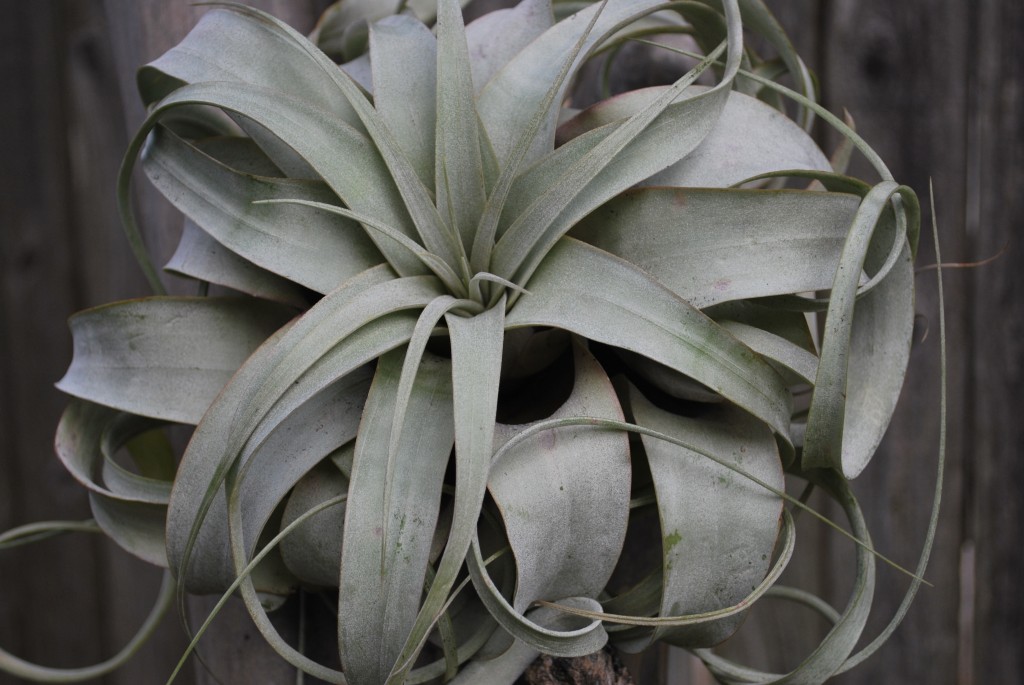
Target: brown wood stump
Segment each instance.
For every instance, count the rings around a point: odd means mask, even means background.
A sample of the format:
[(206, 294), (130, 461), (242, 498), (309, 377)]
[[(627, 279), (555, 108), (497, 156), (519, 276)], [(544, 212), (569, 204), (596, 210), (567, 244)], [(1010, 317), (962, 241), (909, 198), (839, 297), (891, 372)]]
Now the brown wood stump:
[(635, 685), (635, 682), (615, 652), (607, 647), (599, 651), (582, 657), (571, 658), (542, 655), (533, 662), (519, 682), (528, 685)]

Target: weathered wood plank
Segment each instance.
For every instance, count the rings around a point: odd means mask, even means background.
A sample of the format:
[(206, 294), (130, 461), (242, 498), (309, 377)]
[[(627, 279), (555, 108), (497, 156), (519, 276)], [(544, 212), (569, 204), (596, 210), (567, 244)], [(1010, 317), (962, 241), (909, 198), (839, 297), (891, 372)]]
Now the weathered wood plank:
[[(70, 355), (70, 341), (63, 319), (74, 307), (75, 273), (70, 238), (66, 163), (61, 67), (64, 51), (64, 33), (58, 6), (48, 3), (10, 6), (0, 29), (0, 81), (15, 92), (0, 110), (0, 126), (6, 132), (0, 145), (0, 177), (4, 190), (0, 195), (0, 304), (3, 383), (0, 417), (0, 478), (5, 502), (0, 514), (0, 529), (43, 519), (88, 517), (84, 498), (52, 454), (52, 434), (65, 401), (52, 386)], [(95, 568), (96, 540), (77, 537), (0, 555), (0, 606), (5, 620), (0, 621), (0, 642), (25, 658), (63, 667), (85, 662), (100, 655), (94, 635), (100, 624), (101, 598), (83, 588), (94, 587), (98, 578)]]
[[(127, 141), (106, 18), (99, 0), (65, 5), (68, 33), (67, 78), (69, 175), (73, 178), (71, 204), (77, 270), (81, 284), (76, 292), (78, 309), (146, 293), (146, 284), (135, 264), (120, 228), (113, 196), (118, 169)], [(98, 589), (103, 604), (101, 640), (104, 654), (113, 653), (129, 640), (148, 612), (160, 583), (161, 571), (134, 559), (113, 545), (105, 545), (98, 561), (101, 583)], [(171, 672), (187, 641), (177, 620), (169, 615), (160, 630), (135, 659), (106, 680), (112, 683), (144, 682)], [(190, 683), (188, 675), (181, 682)]]
[[(844, 106), (854, 113), (859, 128), (889, 166), (896, 179), (914, 188), (927, 206), (929, 178), (934, 178), (945, 258), (961, 260), (967, 255), (967, 238), (960, 220), (966, 207), (962, 176), (967, 156), (963, 140), (967, 62), (956, 57), (968, 53), (969, 6), (957, 1), (900, 3), (838, 0), (829, 4), (822, 26), (824, 102), (835, 112)], [(938, 313), (933, 271), (918, 275), (916, 308), (919, 318), (906, 386), (889, 431), (873, 465), (856, 481), (856, 490), (862, 498), (877, 548), (905, 566), (914, 565), (922, 543), (934, 483), (938, 425)], [(966, 433), (964, 422), (967, 377), (964, 357), (954, 353), (949, 366), (950, 410), (948, 454), (942, 515), (928, 575), (938, 587), (922, 590), (899, 630), (877, 655), (836, 683), (911, 682), (954, 683), (957, 670), (959, 583)], [(951, 324), (947, 341), (952, 351), (967, 350), (971, 340), (965, 322), (969, 309), (963, 272), (946, 273), (946, 315)], [(907, 579), (882, 564), (874, 611), (866, 633), (875, 635), (896, 611), (907, 585)], [(835, 553), (832, 577), (840, 584), (848, 565), (849, 552)], [(935, 263), (935, 255), (926, 232), (917, 264)], [(862, 160), (853, 167), (860, 175), (871, 178)], [(926, 228), (931, 214), (925, 209)]]
[[(966, 49), (967, 8), (960, 2), (925, 3), (837, 2), (823, 3), (768, 2), (823, 85), (823, 102), (833, 111), (851, 110), (860, 130), (888, 163), (897, 179), (914, 187), (926, 202), (929, 175), (935, 178), (946, 259), (964, 259), (968, 254), (966, 236), (960, 223), (965, 204), (962, 177), (966, 154), (961, 136), (965, 120), (966, 65), (947, 58)], [(938, 412), (937, 298), (932, 271), (918, 277), (917, 309), (920, 319), (907, 384), (891, 429), (872, 466), (855, 483), (879, 549), (905, 565), (913, 565), (922, 543), (934, 479)], [(950, 363), (951, 425), (943, 514), (928, 576), (939, 588), (923, 591), (899, 631), (877, 655), (850, 674), (835, 679), (839, 683), (896, 682), (954, 682), (957, 662), (960, 551), (963, 501), (963, 446), (966, 440), (962, 400), (967, 381), (965, 357), (952, 354)], [(827, 628), (815, 616), (771, 603), (757, 608), (727, 653), (743, 652), (752, 664), (775, 670), (792, 669), (813, 645), (807, 641)], [(850, 585), (853, 551), (847, 543), (815, 523), (803, 522), (798, 537), (800, 550), (782, 581), (821, 592), (840, 608)], [(966, 274), (951, 272), (946, 275), (951, 350), (964, 350), (968, 344)], [(882, 629), (894, 612), (908, 583), (904, 576), (881, 567), (876, 608), (866, 634), (870, 637)], [(838, 521), (842, 513), (817, 497), (811, 502)], [(934, 263), (934, 254), (928, 243), (922, 249), (919, 264)], [(853, 173), (873, 178), (862, 159), (854, 164)], [(823, 135), (825, 149), (832, 149), (837, 137)]]
[(966, 170), (970, 191), (967, 224), (976, 259), (996, 254), (1008, 243), (1008, 251), (996, 262), (972, 272), (972, 305), (970, 323), (975, 335), (970, 357), (972, 438), (970, 459), (973, 483), (969, 533), (976, 548), (973, 683), (1020, 682), (1024, 675), (1024, 596), (1019, 587), (1024, 561), (1021, 533), (1024, 528), (1024, 503), (1019, 484), (1024, 481), (1024, 423), (1020, 420), (1024, 392), (1024, 308), (1024, 280), (1020, 267), (1024, 254), (1020, 228), (1024, 212), (1021, 190), (1024, 176), (1024, 5), (989, 0), (975, 4), (969, 58), (973, 66), (968, 137), (972, 152)]

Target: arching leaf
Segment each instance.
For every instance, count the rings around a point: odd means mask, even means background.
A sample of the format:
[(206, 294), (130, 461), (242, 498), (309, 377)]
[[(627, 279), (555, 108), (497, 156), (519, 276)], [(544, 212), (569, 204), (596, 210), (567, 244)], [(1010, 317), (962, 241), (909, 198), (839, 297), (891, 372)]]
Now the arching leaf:
[[(391, 671), (417, 618), (433, 534), (440, 508), (442, 483), (454, 440), (451, 392), (451, 363), (432, 356), (423, 359), (414, 382), (393, 469), (389, 474), (387, 454), (404, 351), (399, 349), (380, 358), (357, 438), (346, 513), (340, 575), (338, 639), (343, 668), (350, 683), (382, 683)], [(386, 500), (383, 495), (389, 486), (392, 497)]]
[(573, 230), (571, 235), (613, 254), (641, 268), (686, 301), (700, 308), (735, 300), (828, 289), (834, 278), (844, 240), (860, 202), (857, 197), (846, 194), (781, 190), (720, 190), (693, 188), (645, 188), (626, 192), (597, 210)]
[(281, 179), (251, 175), (229, 167), (204, 153), (166, 129), (159, 127), (152, 134), (140, 161), (152, 183), (181, 211), (215, 240), (244, 259), (292, 281), (321, 293), (329, 292), (354, 275), (384, 261), (368, 235), (356, 223), (299, 205), (254, 204), (257, 200), (292, 199), (338, 204), (338, 196), (322, 182)]
[[(830, 162), (810, 136), (799, 126), (776, 109), (748, 95), (733, 90), (729, 95), (713, 128), (698, 146), (684, 158), (645, 180), (643, 185), (690, 187), (728, 187), (748, 178), (771, 171), (796, 169), (831, 170)], [(585, 110), (559, 128), (559, 140), (568, 140), (588, 131), (630, 116), (651, 102), (666, 87), (654, 87), (624, 93)], [(707, 90), (706, 86), (693, 85), (682, 96), (691, 97)]]
[(221, 285), (246, 294), (288, 305), (296, 309), (304, 308), (308, 302), (303, 288), (244, 259), (220, 244), (190, 220), (186, 218), (178, 246), (174, 254), (164, 267), (167, 271), (202, 282)]
[[(552, 429), (518, 445), (493, 463), (488, 488), (501, 512), (517, 568), (517, 581), (513, 607), (522, 614), (538, 599), (553, 600), (573, 596), (596, 597), (605, 586), (619, 556), (626, 531), (631, 479), (628, 440), (624, 434), (581, 426)], [(590, 416), (622, 420), (622, 412), (611, 384), (598, 362), (579, 344), (574, 345), (575, 379), (572, 395), (551, 417)], [(498, 449), (524, 426), (498, 425), (494, 449)]]
[(402, 15), (391, 17), (373, 24), (370, 30), (370, 50), (374, 87), (374, 105), (386, 125), (394, 134), (400, 148), (404, 151), (423, 185), (429, 188), (434, 188), (434, 149), (437, 103), (437, 41), (423, 23), (409, 16)]
[[(733, 605), (746, 597), (767, 573), (778, 533), (783, 500), (756, 484), (686, 448), (642, 435), (657, 497), (662, 536), (662, 594), (659, 615), (676, 616), (705, 612)], [(777, 445), (767, 426), (731, 405), (716, 405), (694, 418), (675, 415), (654, 406), (633, 387), (629, 400), (636, 423), (689, 443), (737, 466), (782, 491), (785, 485)], [(739, 614), (699, 625), (657, 629), (651, 637), (687, 647), (716, 645), (734, 632), (744, 617)]]
[(523, 0), (514, 7), (489, 12), (467, 25), (466, 32), (474, 91), (479, 92), (504, 65), (536, 38), (553, 25), (552, 0)]
[[(520, 133), (530, 120), (535, 109), (544, 98), (549, 85), (559, 72), (565, 59), (574, 49), (581, 34), (586, 30), (592, 15), (598, 8), (594, 5), (552, 26), (521, 51), (493, 76), (480, 93), (478, 103), (482, 121), (492, 142), (500, 164), (503, 165), (512, 147), (520, 137)], [(578, 66), (591, 49), (617, 28), (646, 13), (659, 4), (656, 0), (625, 0), (612, 3), (603, 11), (576, 61)], [(536, 158), (551, 149), (558, 107), (556, 103), (542, 127), (528, 160)], [(556, 97), (553, 102), (560, 103), (563, 97)]]
[(444, 605), (454, 585), (475, 532), (484, 496), (490, 465), (499, 385), (505, 315), (505, 304), (503, 299), (499, 305), (468, 319), (454, 314), (445, 315), (451, 341), (453, 403), (455, 434), (455, 495), (450, 533), (433, 582), (422, 605), (414, 627), (388, 680), (388, 685), (396, 685), (403, 681), (430, 630), (443, 611)]
[(766, 362), (705, 316), (635, 267), (609, 254), (571, 238), (564, 238), (550, 254), (529, 284), (531, 295), (521, 297), (508, 315), (508, 326), (552, 326), (569, 330), (585, 337), (647, 356), (691, 377), (757, 416), (785, 440), (788, 432), (790, 400), (782, 379)]
[(229, 298), (154, 297), (115, 303), (80, 312), (69, 319), (75, 348), (72, 364), (56, 387), (71, 395), (128, 412), (174, 422), (196, 424), (237, 369), (258, 346), (294, 314), (290, 309), (273, 303)]

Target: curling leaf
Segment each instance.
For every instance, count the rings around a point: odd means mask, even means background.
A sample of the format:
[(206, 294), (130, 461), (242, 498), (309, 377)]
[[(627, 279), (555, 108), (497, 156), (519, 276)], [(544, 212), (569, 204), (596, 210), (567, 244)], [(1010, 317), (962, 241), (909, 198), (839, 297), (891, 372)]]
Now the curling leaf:
[(383, 262), (383, 258), (365, 233), (355, 223), (298, 205), (255, 204), (256, 200), (291, 199), (337, 204), (339, 198), (323, 182), (273, 178), (254, 175), (230, 167), (203, 152), (163, 127), (158, 127), (150, 137), (141, 159), (142, 165), (152, 183), (181, 211), (214, 239), (244, 259), (292, 281), (321, 293), (329, 292), (352, 276)]
[(74, 343), (74, 355), (71, 366), (56, 387), (71, 395), (121, 410), (169, 421), (196, 424), (235, 371), (261, 343), (290, 317), (291, 309), (267, 302), (227, 298), (154, 297), (111, 304), (80, 312), (70, 319)]
[[(493, 464), (487, 487), (502, 513), (509, 542), (516, 559), (518, 575), (513, 605), (517, 612), (524, 613), (536, 600), (578, 596), (596, 598), (607, 582), (619, 556), (626, 531), (631, 476), (628, 443), (624, 434), (578, 426), (549, 430), (504, 452)], [(575, 382), (571, 396), (551, 417), (592, 416), (622, 420), (622, 412), (611, 384), (598, 362), (577, 342), (573, 348), (575, 360)], [(525, 427), (498, 425), (495, 444), (496, 450)]]
[(789, 433), (789, 397), (781, 378), (768, 364), (704, 315), (635, 267), (609, 254), (571, 238), (563, 238), (528, 284), (532, 295), (522, 297), (509, 314), (508, 326), (552, 326), (565, 329), (591, 339), (644, 355), (691, 377), (739, 405), (765, 422), (783, 439)]
[[(655, 487), (662, 534), (662, 581), (661, 616), (677, 616), (710, 611), (735, 604), (749, 593), (767, 573), (778, 532), (782, 501), (766, 489), (686, 448), (641, 434)], [(717, 405), (692, 418), (675, 415), (654, 406), (633, 387), (629, 393), (631, 409), (638, 424), (676, 438), (711, 453), (780, 490), (784, 488), (782, 465), (775, 440), (765, 425), (730, 405)], [(717, 621), (689, 626), (657, 629), (651, 637), (685, 647), (710, 646), (721, 642), (737, 629), (744, 615), (739, 614)]]
[(723, 190), (692, 188), (645, 188), (626, 192), (597, 210), (574, 229), (571, 235), (642, 268), (679, 296), (699, 309), (734, 300), (828, 289), (832, 284), (847, 231), (860, 203), (855, 196), (835, 193), (776, 190)]

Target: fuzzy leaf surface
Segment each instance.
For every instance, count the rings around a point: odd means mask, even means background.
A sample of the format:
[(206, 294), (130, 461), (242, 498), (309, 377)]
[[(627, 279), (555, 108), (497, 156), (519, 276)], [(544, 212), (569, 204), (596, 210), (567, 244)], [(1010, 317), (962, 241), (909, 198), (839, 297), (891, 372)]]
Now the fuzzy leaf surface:
[(75, 348), (71, 366), (57, 385), (60, 390), (74, 396), (128, 412), (179, 423), (197, 424), (234, 373), (258, 346), (294, 314), (290, 309), (273, 303), (231, 298), (153, 297), (115, 303), (80, 312), (69, 319)]
[(683, 299), (701, 309), (726, 301), (828, 289), (833, 281), (847, 232), (859, 205), (859, 198), (849, 194), (779, 190), (727, 190), (692, 188), (645, 188), (628, 191), (595, 211), (572, 230), (571, 235), (615, 255), (643, 269)]
[(551, 326), (571, 331), (587, 338), (641, 354), (689, 376), (754, 414), (784, 438), (788, 435), (790, 398), (781, 377), (761, 358), (696, 309), (636, 267), (608, 253), (571, 238), (563, 238), (538, 270), (529, 284), (531, 295), (522, 297), (509, 314), (508, 326)]
[[(446, 360), (430, 356), (423, 358), (414, 381), (392, 472), (388, 473), (387, 445), (390, 441), (404, 350), (400, 348), (380, 358), (357, 438), (346, 512), (340, 576), (338, 637), (343, 668), (350, 683), (381, 683), (386, 679), (399, 656), (418, 614), (433, 534), (441, 505), (441, 488), (454, 440), (451, 392), (451, 364)], [(383, 496), (389, 476), (392, 497), (386, 501)], [(385, 518), (391, 519), (386, 529), (381, 526)]]
[[(621, 551), (627, 524), (631, 474), (627, 435), (578, 425), (547, 430), (503, 453), (499, 461), (494, 461), (487, 487), (501, 511), (509, 541), (517, 563), (518, 574), (513, 606), (521, 614), (537, 599), (553, 600), (573, 596), (597, 597), (610, 576)], [(550, 418), (586, 416), (623, 420), (616, 394), (602, 367), (580, 344), (574, 345), (575, 381), (571, 396)], [(525, 426), (498, 425), (495, 438), (496, 451)]]
[[(754, 176), (776, 170), (804, 169), (826, 171), (832, 168), (828, 159), (809, 135), (795, 123), (778, 110), (751, 96), (733, 90), (729, 95), (714, 127), (697, 147), (684, 158), (645, 180), (643, 185), (689, 187), (727, 187)], [(625, 93), (594, 105), (561, 126), (558, 131), (558, 139), (564, 142), (595, 128), (627, 118), (654, 100), (667, 87), (659, 86)], [(694, 84), (684, 92), (683, 97), (691, 97), (707, 91), (707, 87)]]
[[(662, 581), (661, 616), (677, 616), (700, 613), (730, 606), (745, 598), (767, 573), (778, 534), (782, 500), (756, 484), (686, 448), (642, 434), (657, 496), (662, 533)], [(768, 427), (733, 406), (718, 405), (696, 418), (679, 416), (657, 408), (632, 387), (630, 394), (631, 408), (638, 424), (681, 440), (713, 454), (778, 489), (784, 489), (782, 466), (776, 443)], [(715, 621), (691, 626), (658, 629), (652, 637), (685, 647), (710, 646), (721, 642), (739, 627), (744, 615), (739, 614)]]
[(423, 185), (429, 188), (434, 188), (434, 160), (436, 116), (437, 68), (437, 42), (430, 30), (419, 21), (406, 15), (396, 15), (375, 23), (370, 30), (370, 53), (374, 86), (374, 105), (386, 125), (394, 134), (399, 146), (405, 153)]
[(150, 180), (178, 209), (218, 242), (247, 261), (320, 293), (329, 292), (352, 276), (383, 262), (383, 257), (357, 223), (304, 206), (289, 204), (254, 204), (256, 200), (291, 199), (337, 204), (338, 196), (322, 182), (274, 178), (246, 173), (217, 160), (162, 127), (158, 127), (152, 134), (141, 158), (142, 166)]

